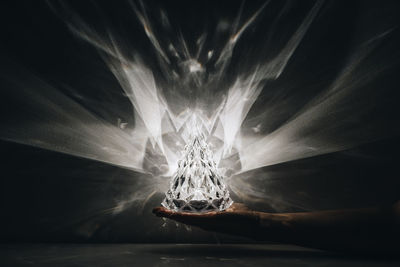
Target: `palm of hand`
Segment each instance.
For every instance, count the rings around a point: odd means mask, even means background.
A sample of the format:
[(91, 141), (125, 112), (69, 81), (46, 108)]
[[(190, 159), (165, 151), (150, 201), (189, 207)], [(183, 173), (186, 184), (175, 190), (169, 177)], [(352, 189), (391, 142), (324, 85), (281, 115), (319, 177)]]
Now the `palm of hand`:
[(232, 206), (224, 211), (218, 212), (214, 211), (205, 213), (197, 213), (175, 212), (162, 207), (158, 207), (152, 210), (157, 216), (171, 219), (181, 223), (198, 227), (204, 229), (204, 230), (220, 232), (231, 234), (238, 234), (248, 236), (254, 236), (258, 225), (259, 217), (258, 213), (249, 209), (244, 205), (240, 203), (234, 203)]

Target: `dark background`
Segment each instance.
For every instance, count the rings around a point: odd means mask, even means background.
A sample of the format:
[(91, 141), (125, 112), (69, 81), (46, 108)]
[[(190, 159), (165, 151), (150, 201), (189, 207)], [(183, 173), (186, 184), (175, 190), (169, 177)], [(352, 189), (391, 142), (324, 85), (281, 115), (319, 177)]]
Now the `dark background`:
[[(117, 215), (106, 214), (102, 211), (113, 207), (114, 200), (141, 188), (132, 171), (98, 162), (0, 140), (1, 165), (1, 201), (0, 240), (5, 241), (119, 242), (189, 242), (242, 241), (231, 237), (204, 232), (196, 229), (189, 230), (171, 223), (162, 226), (164, 222), (151, 214), (152, 207), (158, 206), (163, 196), (160, 192), (143, 205), (133, 205)], [(387, 118), (387, 135), (377, 136), (375, 141), (348, 150), (271, 166), (247, 173), (248, 182), (264, 188), (268, 197), (263, 203), (251, 202), (245, 203), (254, 208), (273, 211), (267, 200), (278, 198), (290, 203), (300, 202), (311, 210), (388, 205), (400, 198), (399, 160), (399, 125), (391, 123), (398, 120), (398, 65), (372, 84), (379, 90), (387, 90), (383, 97), (369, 99), (377, 107), (373, 115)], [(15, 66), (21, 67), (53, 85), (72, 97), (71, 88), (99, 104), (90, 107), (93, 113), (114, 124), (116, 115), (129, 121), (132, 108), (119, 85), (94, 48), (71, 33), (61, 19), (53, 13), (46, 1), (2, 1), (0, 12), (1, 57), (0, 68), (2, 76), (25, 81), (29, 87), (29, 79), (15, 71)], [(287, 93), (293, 95), (282, 108), (282, 116), (264, 132), (271, 132), (300, 107), (324, 85), (329, 84), (340, 71), (352, 45), (388, 28), (394, 29), (380, 49), (385, 56), (392, 55), (398, 58), (397, 48), (400, 44), (398, 24), (399, 3), (395, 1), (326, 1), (318, 16), (280, 78), (271, 85), (271, 90), (263, 93), (251, 112), (257, 113), (273, 92), (283, 85), (294, 84)], [(246, 49), (250, 50), (249, 62), (256, 57), (268, 58), (268, 54), (278, 50), (313, 5), (314, 1), (291, 1), (290, 18), (277, 27), (280, 31), (270, 34), (259, 34), (270, 27), (272, 17), (284, 6), (283, 1), (274, 1), (257, 22), (258, 31), (250, 30), (236, 48), (227, 79), (236, 75), (234, 66), (251, 63), (236, 60)], [(147, 1), (149, 12), (155, 12), (161, 7), (165, 9), (173, 23), (178, 24), (189, 43), (194, 42), (190, 38), (205, 29), (211, 31), (221, 17), (231, 19), (235, 17), (242, 1)], [(117, 30), (146, 59), (149, 66), (156, 66), (156, 59), (142, 28), (125, 1), (71, 1), (70, 5), (95, 26), (101, 28), (103, 21), (97, 10), (103, 11)], [(24, 123), (24, 113), (14, 106), (19, 102), (8, 98), (2, 88), (13, 86), (3, 78), (1, 82), (1, 120), (20, 120)], [(247, 1), (243, 14), (252, 14), (263, 1)], [(282, 210), (302, 210), (296, 205), (282, 206)], [(263, 182), (262, 175), (267, 172), (271, 175), (268, 184)], [(110, 98), (119, 103), (117, 107), (110, 102)]]

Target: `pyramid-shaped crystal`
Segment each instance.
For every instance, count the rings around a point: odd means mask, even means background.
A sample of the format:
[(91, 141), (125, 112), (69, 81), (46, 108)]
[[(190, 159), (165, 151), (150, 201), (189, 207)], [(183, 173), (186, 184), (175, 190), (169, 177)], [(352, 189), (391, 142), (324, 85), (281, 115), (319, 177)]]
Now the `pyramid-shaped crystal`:
[(162, 205), (167, 208), (175, 211), (192, 212), (197, 212), (220, 211), (227, 209), (233, 203), (229, 196), (229, 192), (224, 183), (223, 178), (219, 173), (211, 151), (208, 146), (202, 134), (198, 134), (191, 137), (185, 148), (183, 157), (178, 163), (178, 168), (171, 181), (170, 186)]

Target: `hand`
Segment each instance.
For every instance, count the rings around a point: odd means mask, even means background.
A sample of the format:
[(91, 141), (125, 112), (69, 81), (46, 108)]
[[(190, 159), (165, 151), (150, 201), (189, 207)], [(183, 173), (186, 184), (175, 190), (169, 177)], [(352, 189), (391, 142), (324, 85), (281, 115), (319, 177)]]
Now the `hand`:
[(259, 222), (259, 212), (253, 211), (247, 208), (244, 204), (238, 203), (234, 203), (232, 206), (224, 211), (218, 212), (214, 211), (210, 212), (202, 213), (175, 212), (163, 207), (154, 208), (153, 211), (158, 217), (163, 217), (174, 220), (181, 223), (198, 227), (205, 230), (237, 235), (255, 238), (258, 236)]
[(162, 207), (153, 209), (153, 213), (160, 217), (165, 217), (185, 224), (199, 227), (205, 230), (213, 231), (236, 235), (240, 235), (260, 240), (288, 243), (322, 249), (341, 251), (385, 253), (398, 253), (400, 249), (399, 241), (400, 233), (399, 229), (400, 221), (400, 201), (390, 207), (375, 207), (355, 209), (289, 213), (269, 213), (252, 211), (242, 204), (236, 202), (227, 210), (220, 212), (197, 213), (175, 212)]

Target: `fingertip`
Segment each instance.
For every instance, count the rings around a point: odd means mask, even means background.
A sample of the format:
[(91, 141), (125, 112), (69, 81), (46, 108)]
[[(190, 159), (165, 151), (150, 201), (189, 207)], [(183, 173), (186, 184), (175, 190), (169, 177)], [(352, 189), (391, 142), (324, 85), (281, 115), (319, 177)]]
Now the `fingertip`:
[(159, 217), (163, 217), (170, 218), (174, 216), (175, 212), (174, 212), (163, 207), (157, 207), (153, 209), (153, 213), (157, 216)]
[(165, 215), (166, 211), (164, 207), (157, 207), (152, 210), (153, 214), (154, 214), (159, 217), (165, 217)]
[(163, 208), (161, 207), (156, 207), (152, 209), (152, 213), (156, 214)]

